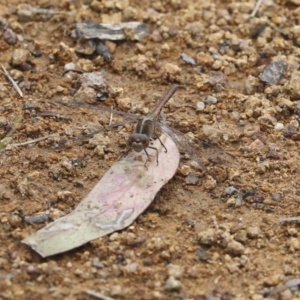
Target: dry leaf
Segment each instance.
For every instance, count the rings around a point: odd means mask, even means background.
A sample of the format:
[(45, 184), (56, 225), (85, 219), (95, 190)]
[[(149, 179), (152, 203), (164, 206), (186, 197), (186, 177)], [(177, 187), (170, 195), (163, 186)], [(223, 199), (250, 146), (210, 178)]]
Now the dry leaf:
[(122, 229), (130, 225), (151, 203), (162, 186), (168, 182), (174, 175), (178, 167), (180, 156), (177, 148), (173, 141), (165, 136), (160, 137), (167, 149), (167, 154), (158, 141), (155, 141), (153, 146), (158, 149), (159, 157), (159, 162), (157, 166), (156, 161), (156, 151), (152, 149), (146, 149), (151, 156), (151, 160), (147, 164), (147, 168), (143, 167), (146, 155), (142, 154), (143, 161), (135, 161), (136, 153), (131, 153), (123, 159), (117, 162), (111, 167), (88, 195), (78, 206), (73, 212), (55, 221), (22, 241), (44, 257), (50, 256), (70, 250), (80, 246), (92, 240)]

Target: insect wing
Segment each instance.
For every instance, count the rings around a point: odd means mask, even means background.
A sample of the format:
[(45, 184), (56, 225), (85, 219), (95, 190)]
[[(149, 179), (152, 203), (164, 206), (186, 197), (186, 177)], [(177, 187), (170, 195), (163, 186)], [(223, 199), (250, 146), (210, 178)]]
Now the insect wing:
[(115, 114), (124, 116), (133, 120), (136, 120), (140, 118), (140, 116), (130, 113), (112, 109), (104, 107), (95, 106), (86, 104), (78, 101), (71, 101), (73, 102), (67, 101), (69, 102), (59, 100), (54, 102), (67, 106), (76, 108), (77, 107), (86, 108), (93, 111), (101, 111), (106, 112), (111, 114)]
[(236, 165), (236, 158), (232, 155), (224, 151), (218, 147), (210, 144), (199, 139), (199, 143), (191, 142), (187, 136), (181, 132), (173, 128), (171, 128), (167, 125), (163, 123), (155, 122), (155, 125), (159, 127), (163, 132), (173, 140), (180, 150), (184, 152), (193, 160), (198, 163), (202, 170), (208, 172), (207, 168), (203, 164), (199, 159), (199, 157), (203, 157), (215, 163), (224, 164), (229, 166)]

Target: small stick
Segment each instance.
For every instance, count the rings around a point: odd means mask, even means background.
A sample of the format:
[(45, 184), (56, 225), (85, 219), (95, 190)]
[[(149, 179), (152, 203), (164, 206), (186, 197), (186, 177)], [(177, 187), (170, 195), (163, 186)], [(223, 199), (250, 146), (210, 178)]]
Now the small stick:
[(279, 293), (287, 289), (289, 289), (298, 286), (300, 283), (300, 278), (295, 278), (288, 281), (284, 284), (271, 290), (268, 293), (267, 291), (267, 296), (271, 296)]
[(32, 11), (34, 12), (32, 13), (39, 14), (44, 14), (48, 15), (47, 14), (51, 15), (66, 14), (70, 14), (70, 12), (64, 11), (57, 11), (50, 9), (42, 9), (33, 7)]
[(70, 121), (72, 121), (72, 118), (71, 117), (63, 116), (54, 112), (50, 111), (45, 111), (41, 113), (42, 117), (49, 117), (49, 118), (51, 117), (60, 119)]
[(62, 74), (62, 76), (63, 76), (69, 72), (75, 72), (81, 74), (85, 73), (84, 72), (80, 70), (72, 69), (67, 69), (69, 70), (65, 70)]
[(251, 14), (251, 17), (255, 17), (255, 16), (257, 13), (263, 1), (264, 0), (258, 0), (256, 4), (254, 9)]
[(11, 83), (21, 97), (23, 97), (23, 93), (17, 84), (14, 80), (9, 74), (2, 64), (1, 65), (3, 70), (2, 74), (3, 73)]
[[(113, 117), (113, 112), (111, 112), (110, 117), (109, 125), (107, 126), (111, 126), (112, 121)], [(110, 108), (113, 109), (113, 107)]]
[(297, 222), (300, 221), (300, 216), (295, 216), (293, 217), (284, 217), (279, 219), (280, 224), (281, 223), (286, 222), (295, 222), (293, 221)]
[(104, 295), (100, 293), (96, 292), (92, 290), (86, 290), (85, 293), (98, 299), (105, 300), (116, 300), (112, 298)]
[(21, 143), (10, 144), (8, 145), (9, 147), (10, 148), (22, 146), (24, 146), (38, 142), (49, 138), (54, 136), (58, 135), (56, 132), (55, 134), (51, 134), (47, 136), (42, 137), (35, 139), (31, 140)]

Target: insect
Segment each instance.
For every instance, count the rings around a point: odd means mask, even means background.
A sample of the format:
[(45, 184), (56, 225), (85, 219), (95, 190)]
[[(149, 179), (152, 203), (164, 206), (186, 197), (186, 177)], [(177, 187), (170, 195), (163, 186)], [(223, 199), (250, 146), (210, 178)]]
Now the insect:
[[(58, 101), (59, 103), (73, 107), (80, 107), (107, 112), (110, 113), (124, 116), (130, 119), (129, 123), (136, 121), (137, 123), (135, 130), (130, 136), (128, 140), (128, 151), (133, 150), (137, 152), (146, 151), (148, 161), (149, 156), (147, 152), (147, 147), (156, 150), (157, 154), (156, 160), (158, 164), (158, 150), (150, 145), (150, 140), (153, 138), (154, 130), (157, 127), (164, 133), (173, 140), (179, 149), (187, 154), (189, 158), (197, 162), (201, 169), (206, 172), (210, 173), (200, 160), (199, 158), (202, 157), (214, 162), (229, 165), (236, 165), (236, 158), (232, 155), (215, 146), (201, 140), (197, 143), (191, 142), (185, 134), (169, 126), (162, 120), (159, 117), (164, 106), (174, 94), (177, 88), (177, 85), (172, 85), (162, 97), (153, 111), (147, 115), (141, 116), (125, 112), (102, 107), (97, 107), (74, 101), (75, 102), (69, 103)], [(126, 122), (113, 125), (113, 127), (122, 125)], [(163, 147), (167, 150), (161, 142)], [(146, 160), (145, 167), (147, 162)]]

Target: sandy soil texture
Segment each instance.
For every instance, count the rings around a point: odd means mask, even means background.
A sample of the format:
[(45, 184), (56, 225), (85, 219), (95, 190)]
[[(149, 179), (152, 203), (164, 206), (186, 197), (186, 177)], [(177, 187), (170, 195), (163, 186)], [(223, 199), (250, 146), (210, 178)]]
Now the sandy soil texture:
[[(299, 257), (300, 239), (298, 222), (300, 189), (299, 181), (300, 51), (300, 0), (264, 0), (253, 17), (256, 1), (126, 0), (52, 0), (11, 1), (1, 0), (0, 8), (0, 91), (0, 299), (135, 299), (221, 300), (300, 299), (299, 283), (300, 263)], [(195, 153), (209, 172), (204, 171), (182, 151), (181, 164), (174, 178), (163, 187), (147, 210), (128, 228), (96, 240), (69, 252), (43, 259), (21, 241), (50, 222), (70, 213), (126, 150), (126, 141), (132, 130), (131, 123), (106, 131), (111, 115), (100, 111), (66, 106), (60, 102), (77, 100), (89, 104), (139, 114), (148, 113), (171, 84), (178, 84), (178, 90), (163, 110), (168, 124), (194, 141)], [(124, 28), (122, 40), (101, 40), (78, 35), (75, 26), (86, 21), (96, 23), (142, 22), (146, 34), (138, 41), (133, 29)], [(207, 141), (233, 156), (233, 161), (223, 164), (201, 154), (202, 141)], [(84, 74), (102, 72), (92, 85), (83, 80)], [(8, 80), (5, 69), (21, 89), (22, 98)], [(113, 124), (122, 121), (121, 117), (112, 115)]]

